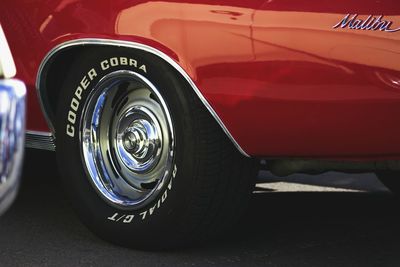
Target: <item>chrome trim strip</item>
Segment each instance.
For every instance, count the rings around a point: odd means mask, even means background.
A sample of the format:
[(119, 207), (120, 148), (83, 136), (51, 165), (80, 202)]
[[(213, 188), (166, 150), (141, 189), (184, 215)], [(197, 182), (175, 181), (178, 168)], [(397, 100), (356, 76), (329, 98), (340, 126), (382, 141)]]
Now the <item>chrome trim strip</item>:
[(224, 132), (239, 151), (241, 153), (245, 156), (250, 157), (241, 147), (233, 137), (215, 111), (208, 102), (190, 77), (181, 66), (170, 57), (164, 53), (152, 47), (139, 43), (126, 41), (91, 38), (86, 38), (84, 39), (79, 39), (65, 42), (58, 45), (48, 52), (48, 53), (44, 58), (39, 67), (37, 75), (36, 86), (38, 96), (41, 107), (48, 124), (53, 133), (55, 133), (54, 127), (49, 117), (50, 108), (46, 101), (42, 92), (44, 89), (41, 78), (46, 65), (56, 54), (65, 49), (77, 46), (92, 45), (113, 46), (137, 49), (153, 54), (161, 58), (177, 70), (186, 80), (188, 82), (207, 109), (218, 123)]
[(55, 151), (56, 146), (55, 145), (55, 140), (52, 133), (48, 132), (32, 131), (26, 131), (25, 138), (26, 139), (25, 143), (25, 147), (30, 148), (46, 150), (51, 151)]

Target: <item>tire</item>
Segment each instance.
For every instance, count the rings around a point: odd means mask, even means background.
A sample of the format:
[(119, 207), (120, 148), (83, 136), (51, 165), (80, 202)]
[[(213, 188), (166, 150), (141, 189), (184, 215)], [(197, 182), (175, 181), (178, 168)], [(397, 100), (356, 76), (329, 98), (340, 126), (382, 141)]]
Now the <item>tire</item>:
[(253, 189), (256, 172), (254, 160), (242, 156), (234, 147), (185, 81), (168, 65), (152, 54), (124, 49), (99, 48), (85, 53), (76, 61), (61, 90), (58, 103), (56, 132), (57, 160), (62, 179), (73, 206), (83, 223), (101, 238), (120, 245), (145, 249), (164, 249), (207, 241), (216, 237), (235, 222), (242, 213)]
[(400, 173), (395, 171), (383, 171), (376, 173), (377, 176), (382, 183), (394, 194), (398, 197), (399, 195), (400, 197)]

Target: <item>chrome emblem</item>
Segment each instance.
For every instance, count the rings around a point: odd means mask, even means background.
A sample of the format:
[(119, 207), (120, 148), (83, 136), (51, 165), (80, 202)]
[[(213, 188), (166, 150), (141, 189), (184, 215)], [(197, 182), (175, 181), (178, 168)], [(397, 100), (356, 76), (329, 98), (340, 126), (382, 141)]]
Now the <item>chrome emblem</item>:
[(358, 18), (358, 14), (347, 14), (344, 18), (333, 27), (334, 29), (339, 28), (346, 28), (356, 30), (365, 30), (378, 31), (376, 30), (387, 32), (395, 32), (400, 31), (400, 27), (396, 28), (392, 28), (393, 21), (388, 21), (383, 19), (384, 16), (382, 15), (376, 17), (370, 14), (366, 19), (362, 19)]

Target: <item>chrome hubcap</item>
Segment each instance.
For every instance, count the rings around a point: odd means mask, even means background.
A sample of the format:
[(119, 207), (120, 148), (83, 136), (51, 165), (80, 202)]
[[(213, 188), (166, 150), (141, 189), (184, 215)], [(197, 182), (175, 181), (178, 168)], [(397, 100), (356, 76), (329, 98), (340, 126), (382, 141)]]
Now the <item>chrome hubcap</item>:
[(90, 180), (101, 197), (113, 206), (129, 209), (139, 209), (154, 199), (166, 185), (171, 177), (174, 152), (174, 134), (171, 117), (166, 104), (158, 89), (148, 80), (139, 74), (129, 71), (116, 71), (103, 78), (92, 92), (85, 107), (81, 124), (82, 152), (86, 169)]
[(161, 127), (152, 112), (143, 106), (135, 106), (127, 111), (121, 118), (117, 126), (117, 133), (116, 137), (117, 143), (117, 151), (124, 165), (132, 171), (137, 172), (143, 172), (150, 169), (157, 164), (161, 156), (162, 142), (162, 138)]

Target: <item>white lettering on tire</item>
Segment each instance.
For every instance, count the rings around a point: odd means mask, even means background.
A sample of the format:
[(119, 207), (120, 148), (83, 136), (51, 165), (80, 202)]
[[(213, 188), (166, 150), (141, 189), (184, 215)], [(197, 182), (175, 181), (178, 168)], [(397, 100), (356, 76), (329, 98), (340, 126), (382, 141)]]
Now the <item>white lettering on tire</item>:
[(76, 90), (75, 91), (74, 96), (71, 100), (70, 105), (70, 109), (68, 112), (67, 119), (68, 121), (66, 127), (66, 134), (71, 137), (75, 137), (75, 132), (76, 114), (78, 110), (80, 105), (80, 101), (82, 98), (82, 92), (87, 89), (93, 79), (97, 76), (97, 71), (93, 68), (91, 68), (88, 72), (81, 80)]
[(76, 121), (76, 113), (70, 110), (68, 113), (68, 121), (72, 124), (74, 124)]
[(67, 124), (66, 131), (67, 135), (71, 137), (74, 137), (75, 130), (74, 126), (73, 126), (69, 124)]
[(117, 58), (115, 57), (113, 58), (111, 58), (110, 61), (111, 66), (116, 67), (114, 66), (118, 66), (119, 63)]
[(134, 215), (127, 215), (123, 221), (123, 223), (127, 223), (125, 224), (131, 223), (134, 217)]
[(137, 60), (130, 58), (129, 59), (126, 57), (111, 57), (113, 58), (106, 59), (100, 62), (100, 66), (102, 71), (109, 69), (110, 67), (125, 66), (131, 66), (138, 69), (144, 71), (142, 72), (147, 73), (147, 68), (145, 64), (141, 64), (139, 65)]
[[(79, 108), (82, 97), (82, 93), (88, 88), (90, 84), (98, 74), (95, 68), (91, 68), (81, 79), (78, 86), (75, 91), (74, 95), (70, 103), (70, 110), (68, 111), (66, 129), (66, 134), (71, 137), (75, 137), (75, 127), (77, 112)], [(140, 70), (147, 74), (147, 68), (145, 64), (138, 64), (138, 61), (134, 59), (125, 57), (111, 57), (111, 58), (104, 60), (100, 62), (100, 68), (104, 71), (110, 68), (120, 66), (130, 66)]]
[(70, 106), (72, 109), (73, 110), (76, 112), (78, 110), (79, 106), (79, 102), (76, 98), (72, 98), (72, 100)]
[(110, 67), (109, 64), (107, 60), (105, 60), (101, 62), (100, 65), (102, 70), (106, 70)]
[[(139, 213), (139, 217), (143, 220), (144, 220), (148, 217), (154, 214), (157, 209), (159, 209), (166, 200), (168, 196), (168, 190), (169, 192), (172, 188), (172, 180), (176, 177), (177, 171), (177, 167), (178, 166), (174, 165), (174, 169), (172, 173), (172, 176), (169, 183), (167, 187), (162, 195), (155, 204), (148, 209), (143, 211)], [(107, 220), (114, 222), (119, 222), (120, 220), (124, 218), (122, 222), (127, 224), (132, 222), (135, 215), (131, 215), (115, 213), (113, 215), (107, 218)]]

